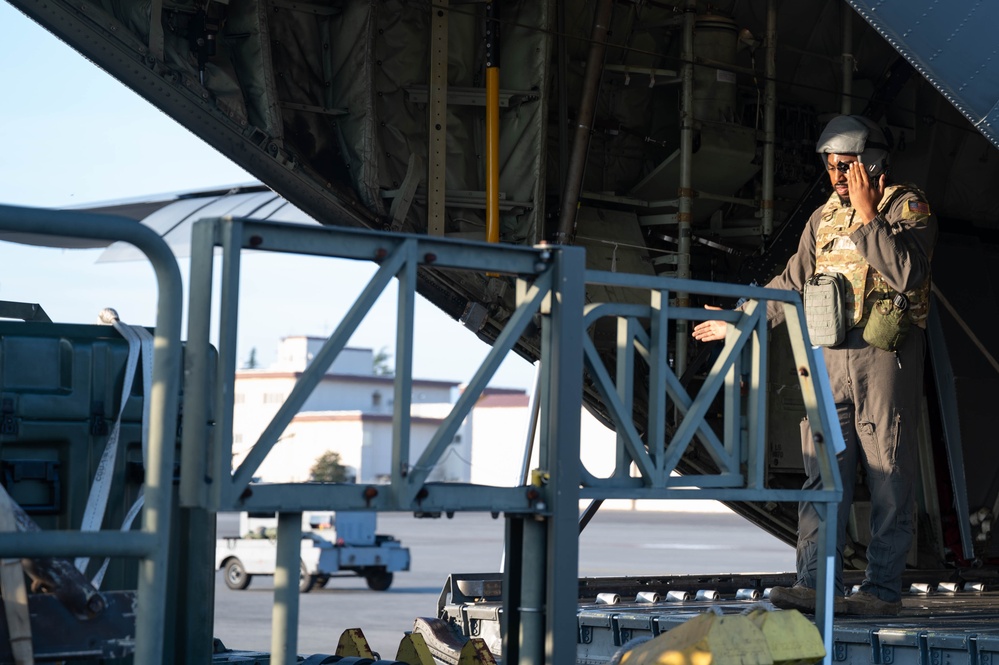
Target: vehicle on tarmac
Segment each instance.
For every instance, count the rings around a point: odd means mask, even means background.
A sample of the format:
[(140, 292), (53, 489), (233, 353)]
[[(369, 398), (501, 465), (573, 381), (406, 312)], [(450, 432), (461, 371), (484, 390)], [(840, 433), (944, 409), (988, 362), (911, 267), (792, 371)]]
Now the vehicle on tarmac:
[[(303, 513), (299, 591), (303, 593), (325, 586), (332, 577), (354, 575), (362, 576), (371, 590), (384, 591), (391, 586), (395, 572), (408, 571), (410, 567), (410, 552), (392, 536), (375, 533), (377, 515), (372, 513), (342, 511), (337, 513)], [(255, 576), (274, 575), (276, 556), (276, 518), (242, 513), (240, 537), (224, 537), (217, 540), (215, 569), (223, 571), (226, 587), (235, 590), (245, 590)]]

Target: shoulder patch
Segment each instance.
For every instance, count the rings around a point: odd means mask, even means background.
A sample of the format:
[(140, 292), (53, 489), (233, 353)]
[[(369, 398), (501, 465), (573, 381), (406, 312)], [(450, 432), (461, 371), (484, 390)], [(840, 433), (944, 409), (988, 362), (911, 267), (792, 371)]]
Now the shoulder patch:
[(907, 203), (909, 213), (929, 215), (930, 213), (930, 209), (928, 203), (915, 199), (910, 199)]

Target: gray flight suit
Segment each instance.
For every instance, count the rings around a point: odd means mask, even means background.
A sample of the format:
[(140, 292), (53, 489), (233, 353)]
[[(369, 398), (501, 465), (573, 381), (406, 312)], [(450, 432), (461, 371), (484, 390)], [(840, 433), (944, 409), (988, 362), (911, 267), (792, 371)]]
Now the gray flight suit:
[[(915, 481), (917, 477), (917, 428), (920, 421), (926, 332), (914, 325), (896, 355), (868, 345), (863, 339), (863, 327), (852, 328), (841, 345), (823, 351), (846, 448), (838, 459), (845, 492), (840, 506), (835, 589), (842, 595), (843, 540), (850, 511), (858, 461), (864, 468), (871, 497), (871, 541), (867, 550), (868, 567), (861, 589), (889, 602), (900, 600), (901, 576), (913, 537)], [(936, 219), (931, 215), (907, 215), (905, 211), (926, 206), (908, 206), (909, 200), (921, 201), (919, 193), (909, 191), (869, 223), (848, 235), (859, 251), (896, 291), (910, 291), (930, 279), (930, 261), (937, 234)], [(811, 502), (799, 505), (797, 556), (798, 583), (814, 589), (817, 583), (817, 544), (820, 521)], [(815, 271), (815, 232), (820, 220), (821, 207), (811, 217), (796, 252), (783, 272), (768, 283), (767, 287), (800, 290)], [(807, 419), (802, 424), (802, 441), (807, 490), (820, 485), (819, 472)], [(780, 322), (783, 311), (774, 304), (767, 313), (772, 323)]]

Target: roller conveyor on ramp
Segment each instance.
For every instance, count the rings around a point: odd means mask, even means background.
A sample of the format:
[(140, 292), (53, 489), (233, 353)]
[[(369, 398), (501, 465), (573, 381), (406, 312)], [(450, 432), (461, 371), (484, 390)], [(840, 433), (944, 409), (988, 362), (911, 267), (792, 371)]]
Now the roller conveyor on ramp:
[[(896, 617), (835, 617), (833, 624), (831, 661), (835, 663), (898, 665), (902, 664), (925, 665), (949, 664), (990, 665), (999, 655), (999, 589), (975, 578), (974, 571), (958, 577), (951, 571), (914, 571), (905, 574), (902, 612)], [(758, 574), (606, 577), (580, 579), (577, 618), (577, 664), (598, 665), (609, 663), (622, 646), (662, 634), (708, 611), (725, 615), (746, 613), (756, 608), (775, 609), (766, 598), (771, 587), (794, 584), (793, 573), (762, 573)], [(501, 603), (498, 596), (501, 580), (500, 574), (451, 575), (439, 604), (440, 625), (466, 634), (451, 637), (452, 645), (473, 634), (487, 643), (495, 654), (500, 650)], [(862, 573), (848, 572), (844, 581), (851, 586), (861, 583)]]
[[(832, 661), (840, 663), (926, 664), (937, 663), (992, 663), (999, 654), (999, 593), (986, 591), (970, 599), (964, 594), (904, 597), (904, 609), (898, 617), (836, 617), (833, 626)], [(758, 605), (773, 607), (766, 601), (725, 599), (712, 601), (691, 600), (680, 603), (663, 603), (648, 605), (625, 603), (619, 606), (581, 605), (579, 613), (580, 638), (578, 663), (602, 663), (622, 645), (640, 636), (653, 636), (667, 631), (707, 611), (716, 611), (726, 614), (741, 614)]]

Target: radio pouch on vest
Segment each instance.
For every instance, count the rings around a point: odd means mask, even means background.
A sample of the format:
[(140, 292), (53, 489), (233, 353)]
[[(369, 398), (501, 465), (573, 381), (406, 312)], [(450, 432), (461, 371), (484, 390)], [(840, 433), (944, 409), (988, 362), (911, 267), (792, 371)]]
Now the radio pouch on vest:
[(850, 286), (845, 276), (839, 273), (829, 273), (827, 274), (816, 274), (805, 283), (803, 292), (804, 310), (808, 334), (813, 345), (833, 347), (843, 342), (847, 333), (846, 310), (846, 291)]
[(896, 294), (876, 300), (873, 304), (868, 322), (865, 327), (863, 337), (866, 342), (872, 346), (891, 352), (895, 352), (901, 344), (909, 330), (911, 323), (908, 313), (908, 300), (905, 295)]

